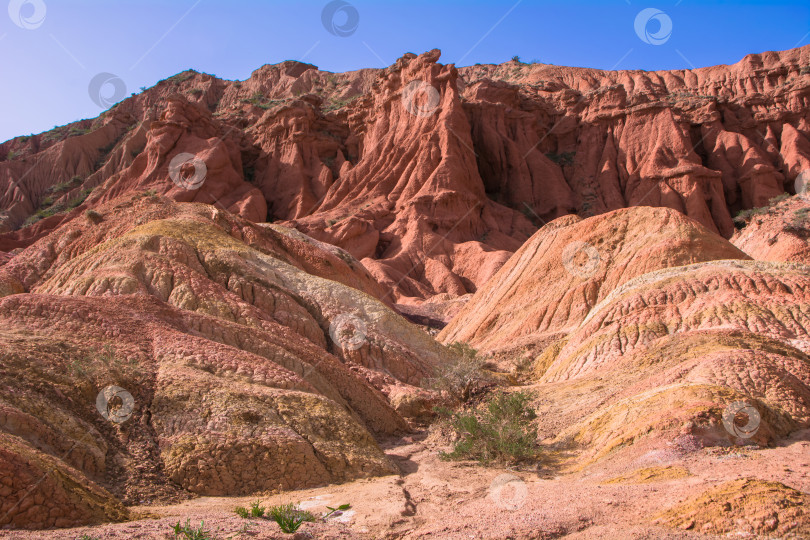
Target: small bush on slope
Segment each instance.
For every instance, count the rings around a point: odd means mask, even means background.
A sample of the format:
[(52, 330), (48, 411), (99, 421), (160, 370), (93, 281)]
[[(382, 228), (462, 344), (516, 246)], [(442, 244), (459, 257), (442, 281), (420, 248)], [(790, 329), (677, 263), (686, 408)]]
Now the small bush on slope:
[(733, 221), (738, 228), (741, 228), (748, 224), (748, 221), (757, 216), (770, 214), (773, 209), (783, 201), (787, 200), (790, 196), (789, 194), (785, 193), (770, 199), (767, 205), (740, 211), (734, 219)]
[(437, 368), (433, 378), (428, 381), (428, 387), (443, 392), (447, 392), (454, 401), (464, 403), (470, 399), (477, 388), (488, 382), (488, 378), (482, 370), (485, 360), (477, 354), (477, 350), (465, 343), (456, 342), (447, 347), (452, 354), (453, 360)]
[(530, 406), (531, 396), (525, 392), (506, 393), (498, 391), (482, 410), (469, 412), (451, 413), (449, 422), (458, 438), (451, 453), (441, 453), (441, 458), (447, 460), (476, 459), (482, 463), (488, 463), (492, 461), (507, 462), (518, 462), (536, 459), (539, 455), (536, 439), (536, 432), (531, 423), (536, 416)]
[(806, 208), (802, 208), (795, 211), (789, 221), (783, 226), (783, 230), (800, 238), (807, 238), (810, 234), (810, 224), (809, 220), (810, 216), (810, 209)]

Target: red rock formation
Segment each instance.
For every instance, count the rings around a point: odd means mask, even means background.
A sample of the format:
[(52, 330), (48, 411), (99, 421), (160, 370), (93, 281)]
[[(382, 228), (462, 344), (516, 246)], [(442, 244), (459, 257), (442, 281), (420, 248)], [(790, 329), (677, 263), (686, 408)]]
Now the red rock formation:
[[(613, 72), (515, 63), (464, 68), (440, 65), (438, 51), (405, 56), (390, 68), (335, 75), (295, 61), (261, 68), (241, 83), (189, 72), (168, 79), (97, 118), (0, 144), (0, 350), (0, 525), (42, 528), (127, 519), (124, 502), (173, 500), (189, 494), (234, 495), (305, 487), (397, 472), (374, 438), (406, 431), (409, 418), (422, 416), (436, 395), (419, 387), (438, 364), (448, 362), (446, 349), (391, 310), (395, 303), (414, 321), (438, 327), (456, 314), (439, 338), (506, 354), (527, 354), (533, 367), (540, 434), (575, 469), (621, 453), (732, 444), (738, 438), (725, 415), (728, 406), (744, 401), (761, 417), (749, 441), (766, 446), (810, 425), (810, 283), (806, 263), (806, 207), (797, 198), (753, 215), (737, 234), (731, 216), (790, 189), (810, 164), (808, 48), (749, 56), (734, 66), (670, 72)], [(696, 501), (661, 519), (674, 523), (694, 519)], [(105, 390), (113, 385), (132, 392), (103, 411)]]
[[(515, 63), (457, 68), (438, 64), (439, 52), (405, 56), (388, 69), (332, 74), (295, 61), (260, 68), (247, 81), (226, 81), (187, 71), (125, 101), (98, 118), (0, 144), (0, 205), (3, 209), (0, 250), (9, 251), (29, 244), (85, 209), (131, 189), (151, 189), (179, 200), (214, 203), (250, 219), (283, 221), (319, 239), (343, 247), (363, 262), (397, 301), (411, 303), (442, 293), (457, 296), (476, 291), (540, 225), (565, 213), (596, 214), (634, 205), (666, 206), (684, 213), (727, 238), (734, 232), (731, 216), (792, 188), (797, 175), (810, 168), (810, 130), (808, 120), (810, 47), (752, 55), (731, 66), (656, 72), (599, 70)], [(206, 164), (208, 175), (200, 189), (184, 190), (171, 183), (169, 164), (180, 154), (193, 154)], [(39, 208), (44, 219), (26, 228), (16, 229)]]
[[(265, 200), (259, 190), (244, 182), (242, 175), (242, 166), (237, 137), (231, 136), (232, 130), (213, 123), (210, 111), (198, 105), (192, 104), (181, 97), (174, 95), (166, 98), (166, 107), (159, 119), (150, 123), (145, 147), (127, 168), (106, 180), (92, 202), (101, 202), (112, 199), (122, 193), (151, 188), (176, 200), (184, 202), (201, 202), (212, 204), (256, 222), (265, 221), (267, 212)], [(183, 163), (182, 154), (190, 155), (182, 170), (171, 170), (171, 162), (180, 156), (178, 163)], [(197, 161), (190, 161), (192, 155)]]
[[(479, 95), (479, 84), (493, 85), (492, 80), (503, 80), (520, 89), (522, 109), (533, 115), (540, 129), (534, 144), (560, 161), (565, 178), (578, 197), (577, 207), (580, 212), (597, 213), (640, 204), (667, 206), (683, 212), (727, 237), (733, 233), (730, 215), (743, 208), (764, 204), (769, 198), (789, 188), (802, 166), (793, 164), (807, 157), (806, 107), (810, 72), (805, 68), (810, 51), (807, 47), (790, 51), (749, 56), (734, 66), (663, 72), (622, 71), (615, 72), (536, 65), (479, 66), (460, 69), (463, 78), (472, 84), (463, 95)], [(785, 137), (780, 148), (778, 141), (784, 131)]]
[[(377, 81), (370, 94), (352, 106), (353, 113), (349, 119), (350, 131), (364, 134), (356, 165), (343, 164), (338, 184), (332, 184), (310, 216), (296, 219), (293, 224), (311, 235), (343, 247), (362, 260), (379, 282), (390, 288), (400, 297), (424, 298), (440, 292), (462, 295), (484, 282), (508, 255), (474, 239), (487, 235), (488, 244), (514, 250), (532, 230), (530, 223), (520, 214), (490, 200), (475, 165), (469, 122), (462, 108), (456, 82), (458, 75), (454, 67), (436, 65), (439, 53), (434, 51), (423, 56), (407, 55)], [(416, 88), (415, 94), (409, 94), (407, 88)]]

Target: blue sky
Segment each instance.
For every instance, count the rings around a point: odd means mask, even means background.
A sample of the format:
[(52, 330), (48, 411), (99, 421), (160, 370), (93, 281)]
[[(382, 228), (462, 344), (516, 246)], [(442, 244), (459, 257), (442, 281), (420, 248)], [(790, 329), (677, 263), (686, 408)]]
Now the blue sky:
[[(734, 63), (748, 53), (791, 48), (810, 44), (810, 1), (607, 0), (603, 2), (546, 2), (537, 0), (447, 1), (436, 0), (386, 1), (348, 0), (333, 6), (329, 29), (321, 16), (330, 1), (279, 2), (275, 1), (217, 0), (3, 0), (0, 12), (0, 140), (44, 130), (82, 118), (95, 117), (104, 109), (89, 97), (89, 82), (102, 71), (116, 75), (127, 87), (126, 95), (190, 67), (228, 79), (243, 79), (261, 65), (291, 59), (307, 61), (331, 72), (386, 66), (406, 52), (420, 53), (437, 47), (443, 50), (442, 62), (463, 65), (504, 62), (516, 55), (527, 61), (611, 69), (675, 69)], [(655, 8), (643, 16), (638, 34), (635, 19), (646, 8)]]

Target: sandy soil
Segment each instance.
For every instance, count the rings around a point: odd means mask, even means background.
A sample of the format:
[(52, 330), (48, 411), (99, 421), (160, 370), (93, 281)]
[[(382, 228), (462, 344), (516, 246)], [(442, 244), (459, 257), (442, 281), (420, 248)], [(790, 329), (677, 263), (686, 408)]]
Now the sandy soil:
[[(658, 449), (646, 452), (641, 444), (636, 456), (623, 462), (611, 461), (574, 473), (562, 474), (547, 466), (534, 472), (483, 467), (474, 463), (442, 462), (437, 455), (441, 448), (423, 434), (387, 442), (383, 447), (403, 474), (262, 497), (264, 506), (295, 501), (316, 514), (331, 506), (351, 503), (351, 510), (325, 523), (305, 523), (296, 538), (438, 538), (461, 539), (498, 538), (713, 538), (698, 531), (680, 531), (652, 525), (652, 516), (721, 482), (747, 477), (778, 481), (806, 493), (810, 492), (810, 430), (805, 430), (776, 448), (739, 447), (727, 449), (707, 448), (688, 453)], [(255, 498), (203, 497), (172, 506), (131, 508), (143, 518), (126, 523), (43, 532), (0, 531), (2, 539), (80, 539), (84, 535), (101, 539), (152, 538), (173, 538), (170, 527), (178, 521), (204, 524), (216, 539), (239, 538), (251, 539), (295, 538), (282, 533), (274, 522), (258, 519), (245, 520), (232, 513), (235, 506), (248, 506)], [(607, 482), (646, 467), (670, 467), (689, 472), (684, 477), (635, 483), (633, 479)], [(741, 530), (735, 537), (752, 537)], [(795, 537), (810, 537), (809, 531)]]

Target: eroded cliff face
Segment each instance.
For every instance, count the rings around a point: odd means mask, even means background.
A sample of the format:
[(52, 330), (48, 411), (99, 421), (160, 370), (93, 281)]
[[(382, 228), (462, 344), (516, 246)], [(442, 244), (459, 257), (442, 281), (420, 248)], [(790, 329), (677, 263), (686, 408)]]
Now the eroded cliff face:
[[(477, 123), (483, 126), (502, 126), (500, 138), (519, 148), (523, 156), (535, 145), (560, 163), (566, 181), (574, 192), (578, 214), (590, 215), (633, 205), (664, 206), (679, 210), (726, 237), (733, 233), (732, 215), (742, 209), (765, 205), (769, 199), (790, 189), (798, 174), (808, 166), (807, 122), (810, 48), (749, 56), (734, 65), (693, 70), (653, 72), (633, 71), (609, 72), (538, 65), (509, 65), (462, 68), (462, 77), (470, 83), (471, 109), (479, 109), (482, 102), (493, 102), (488, 118)], [(493, 135), (478, 142), (482, 154), (491, 152)], [(513, 85), (513, 98), (509, 103), (504, 83), (495, 85), (491, 80), (501, 80)], [(495, 171), (509, 171), (509, 161), (502, 160), (490, 168)], [(502, 104), (511, 105), (508, 114), (498, 113)], [(523, 133), (532, 133), (525, 143)], [(527, 131), (524, 125), (537, 126)]]
[[(439, 63), (440, 51), (406, 55), (387, 69), (334, 74), (295, 61), (260, 68), (247, 81), (224, 81), (205, 74), (184, 71), (97, 117), (30, 137), (20, 137), (0, 145), (0, 204), (3, 208), (0, 251), (26, 246), (79, 213), (131, 190), (152, 190), (178, 200), (211, 203), (254, 221), (277, 221), (347, 250), (364, 264), (396, 303), (416, 303), (443, 293), (453, 298), (477, 291), (539, 226), (562, 215), (575, 213), (585, 217), (631, 206), (662, 206), (678, 210), (728, 239), (734, 232), (733, 216), (740, 210), (763, 205), (779, 193), (793, 192), (797, 175), (810, 168), (810, 47), (751, 55), (734, 65), (681, 71), (606, 71), (515, 62), (459, 68)], [(189, 154), (205, 165), (204, 181), (191, 187), (172, 180), (171, 164)], [(185, 164), (184, 179), (197, 174)]]

